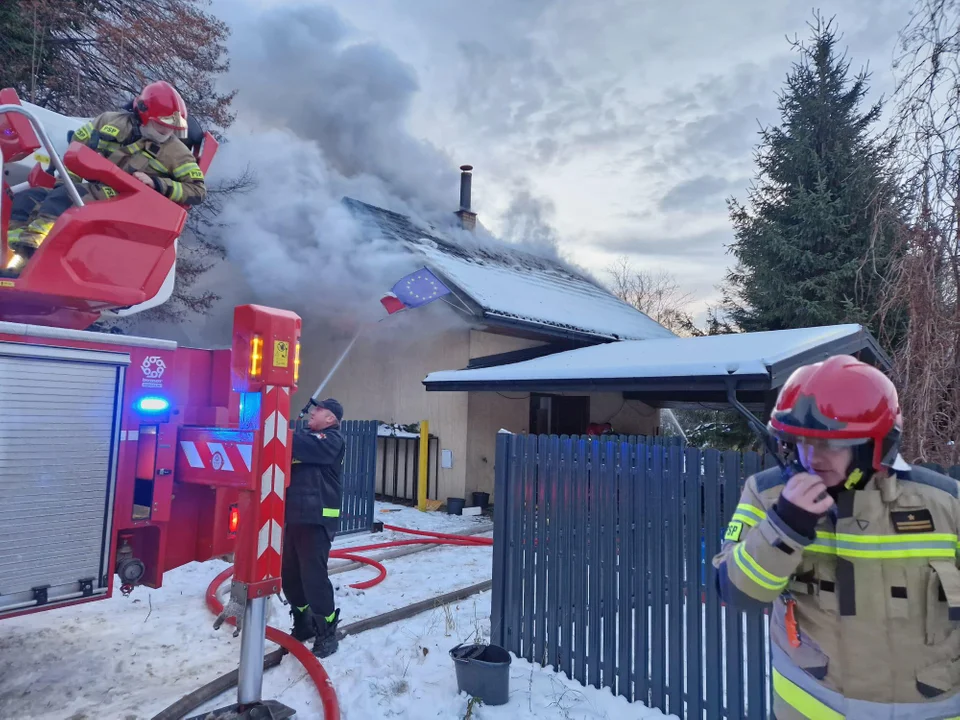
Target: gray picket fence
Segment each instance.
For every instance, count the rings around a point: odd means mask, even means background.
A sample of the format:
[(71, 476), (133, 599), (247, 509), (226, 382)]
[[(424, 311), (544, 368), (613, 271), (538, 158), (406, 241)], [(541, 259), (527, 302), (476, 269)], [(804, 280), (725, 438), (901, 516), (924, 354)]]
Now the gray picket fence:
[(560, 671), (584, 685), (609, 688), (615, 693), (682, 718), (766, 720), (770, 701), (767, 619), (763, 612), (743, 613), (724, 607), (715, 591), (715, 571), (710, 561), (719, 550), (724, 526), (738, 501), (745, 478), (766, 464), (759, 454), (693, 449), (639, 437), (522, 436), (502, 433), (498, 436), (492, 604), (492, 640), (520, 657)]
[(342, 423), (341, 430), (345, 443), (345, 453), (343, 466), (341, 515), (339, 533), (347, 534), (371, 530), (374, 520), (377, 444), (377, 434), (378, 422), (350, 420)]

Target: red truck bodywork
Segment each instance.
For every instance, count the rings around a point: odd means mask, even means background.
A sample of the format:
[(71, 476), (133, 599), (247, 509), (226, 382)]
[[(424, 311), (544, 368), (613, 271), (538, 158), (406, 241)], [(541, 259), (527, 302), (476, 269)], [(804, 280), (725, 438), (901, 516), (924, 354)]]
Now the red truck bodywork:
[[(83, 331), (99, 318), (102, 311), (135, 305), (153, 297), (175, 265), (175, 242), (184, 227), (187, 212), (83, 145), (73, 142), (64, 157), (65, 167), (84, 178), (104, 182), (119, 192), (116, 198), (75, 207), (64, 213), (18, 279), (0, 279), (0, 342), (119, 353), (130, 357), (117, 395), (119, 424), (114, 433), (115, 466), (112, 511), (104, 529), (110, 550), (105, 572), (106, 593), (0, 613), (5, 618), (110, 597), (119, 554), (142, 561), (145, 570), (137, 583), (159, 588), (168, 569), (233, 553), (240, 536), (243, 554), (258, 558), (256, 533), (248, 525), (276, 515), (273, 500), (260, 500), (261, 452), (275, 453), (270, 442), (263, 448), (255, 411), (244, 413), (243, 402), (259, 403), (269, 389), (242, 377), (249, 356), (245, 323), (267, 334), (263, 341), (287, 348), (290, 365), (264, 366), (264, 374), (289, 392), (295, 385), (300, 321), (294, 314), (249, 305), (238, 309), (236, 331), (241, 342), (230, 349), (208, 350), (176, 347), (173, 343)], [(0, 151), (4, 163), (26, 158), (42, 145), (26, 116), (0, 111)], [(0, 226), (0, 261), (6, 261), (11, 189), (4, 182)], [(279, 589), (279, 558), (258, 553), (269, 560), (269, 577), (243, 578), (275, 592)], [(206, 172), (218, 145), (208, 132), (197, 162)], [(138, 405), (146, 398), (168, 401), (168, 409), (145, 414)], [(31, 184), (49, 187), (48, 176), (39, 165), (31, 175)], [(20, 105), (13, 90), (1, 90), (0, 105)], [(289, 475), (289, 447), (272, 461)], [(287, 419), (276, 427), (273, 436), (288, 432)], [(282, 529), (282, 486), (276, 524)]]

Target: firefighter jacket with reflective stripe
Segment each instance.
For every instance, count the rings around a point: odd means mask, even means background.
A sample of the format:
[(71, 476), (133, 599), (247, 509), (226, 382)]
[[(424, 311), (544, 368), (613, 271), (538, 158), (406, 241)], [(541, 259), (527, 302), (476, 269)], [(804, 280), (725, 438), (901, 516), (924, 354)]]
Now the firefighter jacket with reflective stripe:
[(321, 524), (334, 532), (338, 530), (342, 495), (342, 477), (345, 448), (344, 440), (338, 427), (332, 427), (321, 432), (297, 431), (293, 432), (291, 478), (286, 497), (285, 518), (286, 523)]
[(869, 720), (922, 720), (960, 718), (960, 578), (957, 562), (960, 504), (957, 481), (924, 468), (912, 467), (909, 472), (872, 478), (861, 490), (839, 492), (835, 508), (818, 522), (815, 538), (801, 536), (781, 520), (773, 508), (784, 485), (780, 469), (767, 470), (749, 478), (728, 526), (720, 553), (714, 559), (719, 593), (726, 602), (742, 608), (769, 607), (775, 713), (777, 720), (795, 720), (799, 718)]
[[(155, 190), (176, 203), (187, 206), (196, 205), (204, 201), (206, 195), (205, 178), (193, 155), (177, 137), (171, 137), (160, 145), (141, 136), (138, 121), (131, 112), (106, 112), (76, 130), (73, 136), (74, 141), (84, 143), (129, 173), (143, 172), (152, 178)], [(109, 198), (116, 194), (113, 189), (98, 183), (89, 183), (91, 190), (97, 199)], [(80, 179), (71, 173), (75, 181)]]

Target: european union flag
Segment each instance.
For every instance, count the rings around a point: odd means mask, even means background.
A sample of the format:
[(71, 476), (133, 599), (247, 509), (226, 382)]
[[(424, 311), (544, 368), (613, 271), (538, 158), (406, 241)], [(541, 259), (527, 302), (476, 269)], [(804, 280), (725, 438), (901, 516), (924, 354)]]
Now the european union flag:
[[(405, 307), (414, 308), (427, 304), (438, 298), (451, 292), (429, 269), (423, 268), (402, 278), (393, 286), (391, 295)], [(394, 312), (402, 308), (392, 309), (388, 306), (388, 312)]]

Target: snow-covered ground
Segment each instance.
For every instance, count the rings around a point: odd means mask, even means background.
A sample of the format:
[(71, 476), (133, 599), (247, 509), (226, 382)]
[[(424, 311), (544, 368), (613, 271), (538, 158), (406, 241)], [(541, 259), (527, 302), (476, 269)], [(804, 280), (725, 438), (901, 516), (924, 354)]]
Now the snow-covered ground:
[[(138, 588), (128, 599), (117, 594), (109, 600), (0, 621), (0, 718), (34, 718), (38, 720), (149, 719), (185, 694), (237, 666), (240, 640), (227, 625), (215, 632), (203, 599), (208, 582), (227, 565), (214, 561), (186, 566), (166, 574), (162, 589)], [(344, 639), (337, 654), (322, 661), (336, 688), (344, 720), (370, 720), (381, 718), (457, 720), (466, 716), (469, 697), (457, 693), (455, 668), (447, 652), (458, 643), (490, 638), (490, 592), (388, 626)], [(383, 583), (363, 592), (346, 587), (370, 576), (372, 570), (364, 568), (332, 576), (344, 624), (477, 583), (491, 576), (491, 548), (443, 547), (384, 562), (389, 574)], [(635, 720), (666, 717), (661, 713), (614, 696), (607, 690), (587, 689), (559, 674), (514, 658), (510, 672), (510, 702), (505, 706), (473, 708), (472, 720), (554, 718)], [(296, 709), (301, 720), (323, 718), (319, 697), (300, 665), (290, 656), (264, 676), (264, 697), (277, 699)], [(405, 509), (381, 514), (380, 510), (400, 507), (378, 502), (376, 520), (404, 527), (456, 533), (488, 520)], [(343, 548), (411, 537), (395, 533), (339, 537), (334, 547)], [(288, 610), (275, 597), (268, 622), (285, 630), (289, 625)], [(196, 712), (235, 702), (234, 690)]]

